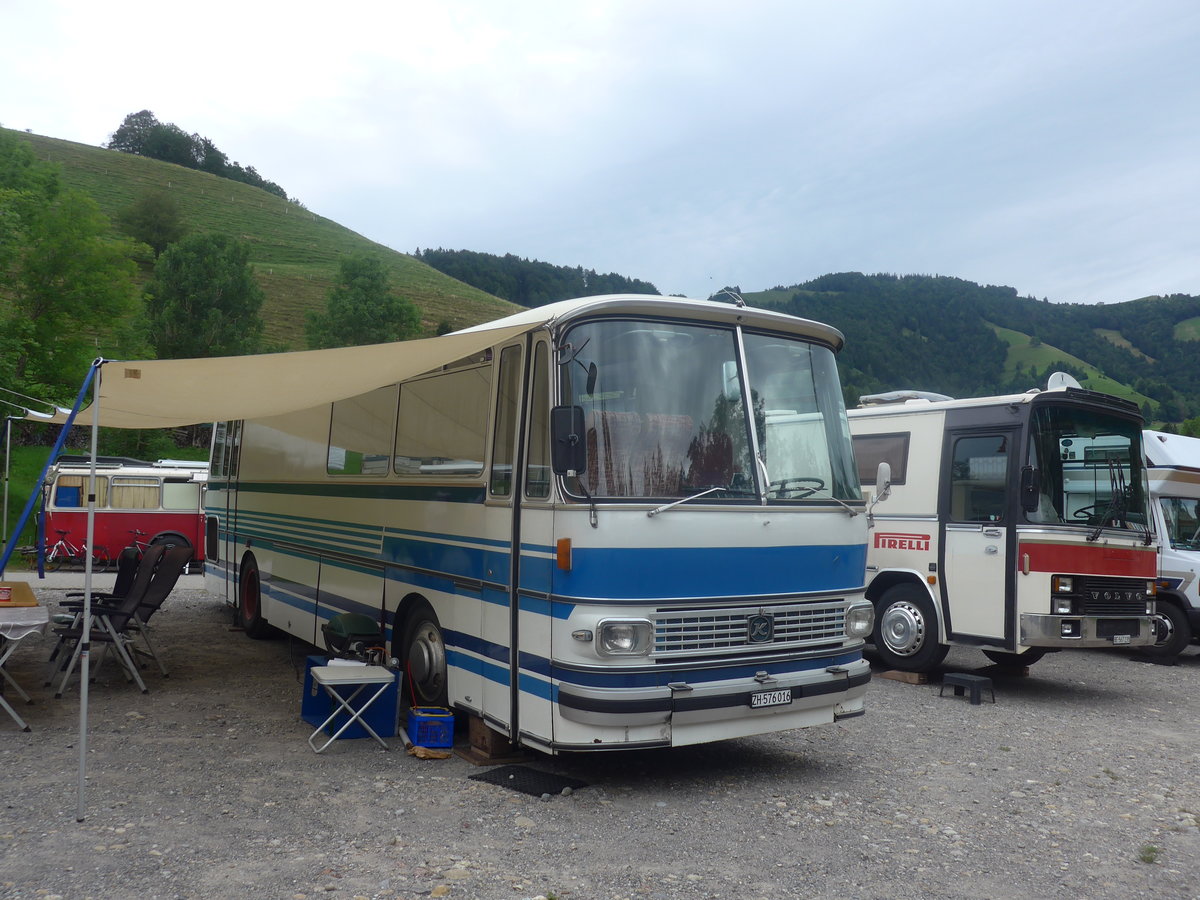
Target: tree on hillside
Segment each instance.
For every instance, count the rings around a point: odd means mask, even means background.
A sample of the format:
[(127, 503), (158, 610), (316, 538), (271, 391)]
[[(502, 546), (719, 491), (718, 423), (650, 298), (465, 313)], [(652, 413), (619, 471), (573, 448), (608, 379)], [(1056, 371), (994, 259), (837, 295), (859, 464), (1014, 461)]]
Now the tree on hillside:
[(106, 148), (137, 155), (144, 155), (148, 139), (152, 131), (160, 125), (154, 113), (149, 110), (143, 110), (136, 113), (131, 113), (125, 117), (121, 125), (110, 137)]
[(308, 313), (306, 321), (306, 338), (310, 349), (350, 346), (405, 340), (417, 336), (420, 329), (420, 313), (415, 304), (392, 293), (389, 287), (387, 273), (378, 257), (358, 255), (340, 261), (338, 280), (329, 293), (325, 311)]
[(179, 204), (171, 194), (161, 189), (147, 189), (133, 203), (119, 214), (118, 221), (124, 232), (133, 238), (150, 246), (157, 259), (170, 244), (177, 242), (186, 234), (188, 227), (183, 220)]
[(222, 234), (201, 234), (189, 237), (167, 248), (156, 262), (154, 280), (148, 287), (148, 338), (160, 359), (239, 355), (258, 352), (262, 343), (263, 322), (260, 314), (264, 296), (249, 265), (249, 246), (244, 242)]
[(56, 168), (37, 161), (27, 143), (0, 133), (0, 295), (9, 301), (0, 318), (0, 382), (27, 395), (60, 401), (73, 396), (86, 369), (101, 348), (101, 335), (109, 353), (130, 349), (118, 341), (126, 332), (122, 324), (137, 315), (138, 302), (131, 242), (110, 238), (110, 224), (93, 200), (80, 192), (61, 189)]

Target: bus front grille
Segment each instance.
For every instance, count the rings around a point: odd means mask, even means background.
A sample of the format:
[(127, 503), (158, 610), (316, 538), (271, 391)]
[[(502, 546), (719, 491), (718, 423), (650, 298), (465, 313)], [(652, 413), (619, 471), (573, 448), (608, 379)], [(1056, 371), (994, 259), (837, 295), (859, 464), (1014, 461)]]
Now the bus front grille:
[(731, 654), (840, 643), (844, 638), (846, 603), (842, 601), (800, 604), (692, 609), (658, 609), (652, 617), (655, 631), (653, 655), (657, 657), (705, 654)]
[(1082, 581), (1082, 614), (1087, 615), (1145, 615), (1146, 603), (1150, 598), (1146, 592), (1147, 579), (1086, 577)]

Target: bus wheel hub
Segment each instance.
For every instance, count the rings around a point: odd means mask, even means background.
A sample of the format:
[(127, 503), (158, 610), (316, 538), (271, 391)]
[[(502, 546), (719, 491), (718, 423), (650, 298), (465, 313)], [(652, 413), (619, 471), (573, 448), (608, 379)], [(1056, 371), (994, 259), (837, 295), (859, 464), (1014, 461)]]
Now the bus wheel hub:
[(925, 637), (925, 624), (919, 609), (908, 603), (897, 603), (890, 606), (884, 613), (880, 627), (880, 633), (888, 648), (898, 655), (908, 656), (917, 651), (923, 645)]

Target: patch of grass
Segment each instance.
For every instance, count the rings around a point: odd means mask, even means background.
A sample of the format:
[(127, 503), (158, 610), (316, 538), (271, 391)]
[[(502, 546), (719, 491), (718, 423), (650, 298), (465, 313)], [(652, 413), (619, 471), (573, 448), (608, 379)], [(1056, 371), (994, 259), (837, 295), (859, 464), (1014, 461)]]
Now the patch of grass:
[(1200, 317), (1194, 317), (1177, 322), (1174, 328), (1174, 336), (1176, 340), (1185, 341), (1200, 341)]
[[(49, 454), (50, 447), (13, 447), (9, 464), (7, 519), (9, 533), (16, 531), (18, 519), (45, 464)], [(21, 532), (17, 545), (27, 545), (35, 543), (35, 527), (32, 514), (30, 520)]]
[(1150, 357), (1137, 348), (1117, 330), (1098, 328), (1093, 328), (1093, 332), (1116, 346), (1120, 347), (1127, 350), (1139, 358), (1144, 359), (1150, 362), (1155, 362), (1154, 358)]
[(1138, 856), (1138, 860), (1145, 864), (1152, 864), (1157, 863), (1161, 855), (1161, 848), (1150, 844), (1146, 844), (1140, 850)]

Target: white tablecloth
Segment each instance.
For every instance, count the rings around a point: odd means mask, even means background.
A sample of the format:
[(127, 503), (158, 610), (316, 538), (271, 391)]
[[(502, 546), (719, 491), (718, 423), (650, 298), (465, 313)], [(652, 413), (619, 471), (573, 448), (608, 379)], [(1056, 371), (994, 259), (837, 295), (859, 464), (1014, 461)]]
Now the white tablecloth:
[(45, 632), (49, 621), (48, 609), (43, 605), (36, 606), (16, 606), (10, 607), (0, 606), (0, 636), (13, 640), (18, 640), (34, 632)]

